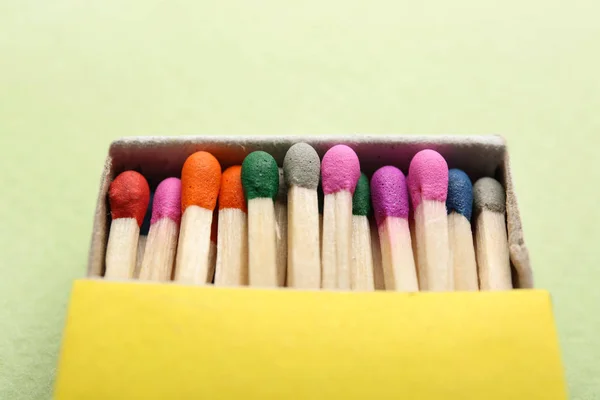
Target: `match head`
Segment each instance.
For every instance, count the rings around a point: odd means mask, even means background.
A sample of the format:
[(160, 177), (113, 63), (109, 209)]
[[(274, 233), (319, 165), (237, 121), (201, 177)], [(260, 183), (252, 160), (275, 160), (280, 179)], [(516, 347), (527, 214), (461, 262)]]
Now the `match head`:
[(372, 177), (371, 182), (371, 189), (373, 205), (376, 220), (378, 225), (384, 222), (385, 218), (389, 216), (408, 219), (409, 213), (409, 199), (405, 176), (399, 169), (393, 166), (384, 166), (376, 171)]
[(448, 186), (448, 193), (446, 203), (447, 213), (455, 212), (464, 216), (470, 221), (472, 216), (473, 196), (473, 187), (470, 179), (466, 173), (459, 169), (449, 169)]
[(263, 151), (256, 151), (249, 154), (244, 160), (242, 166), (242, 171), (241, 176), (245, 194), (247, 201), (257, 198), (269, 198), (274, 199), (277, 195), (279, 187), (279, 169), (275, 160), (271, 155)]
[(150, 195), (150, 190), (147, 181), (140, 173), (133, 171), (126, 171), (118, 175), (111, 183), (108, 193), (112, 219), (127, 218), (136, 218), (139, 227), (141, 226), (148, 206)]
[(367, 177), (363, 172), (359, 179), (353, 196), (352, 207), (352, 211), (353, 215), (360, 216), (368, 216), (371, 211), (371, 191), (369, 185), (369, 181)]
[(354, 192), (356, 186), (360, 176), (360, 162), (355, 152), (349, 147), (345, 145), (336, 145), (327, 151), (322, 160), (321, 169), (322, 183), (324, 194), (326, 195), (342, 191)]
[(504, 188), (496, 179), (485, 177), (480, 179), (473, 185), (473, 192), (475, 211), (477, 214), (485, 209), (493, 212), (504, 213), (506, 205), (506, 197)]
[(242, 167), (238, 165), (227, 168), (223, 173), (221, 180), (219, 199), (219, 210), (229, 208), (241, 209), (244, 213), (247, 213), (247, 208), (241, 176)]
[(276, 201), (286, 204), (287, 202), (288, 191), (285, 183), (284, 176), (284, 172), (283, 168), (278, 168), (279, 170), (279, 180), (278, 193), (276, 199)]
[(419, 152), (414, 156), (410, 163), (407, 181), (408, 186), (413, 206), (416, 209), (423, 200), (429, 200), (442, 202), (446, 202), (448, 187), (448, 167), (444, 158), (437, 152), (433, 150), (427, 149)]
[(147, 236), (149, 232), (151, 218), (152, 216), (153, 200), (154, 196), (154, 192), (151, 192), (150, 195), (149, 202), (144, 218), (143, 222), (140, 228), (140, 235), (144, 235)]
[(182, 187), (180, 179), (172, 177), (164, 180), (160, 183), (156, 189), (154, 196), (151, 224), (158, 222), (161, 218), (168, 218), (179, 224), (181, 217), (181, 187)]
[(320, 159), (313, 147), (305, 143), (297, 143), (290, 147), (285, 156), (283, 164), (284, 175), (287, 186), (297, 186), (309, 189), (316, 190), (319, 183), (320, 174), (321, 170)]
[(188, 206), (194, 205), (213, 211), (215, 207), (219, 192), (221, 179), (221, 166), (215, 157), (210, 153), (203, 151), (199, 151), (189, 156), (186, 160), (183, 166), (181, 176), (182, 191), (181, 196), (183, 213)]

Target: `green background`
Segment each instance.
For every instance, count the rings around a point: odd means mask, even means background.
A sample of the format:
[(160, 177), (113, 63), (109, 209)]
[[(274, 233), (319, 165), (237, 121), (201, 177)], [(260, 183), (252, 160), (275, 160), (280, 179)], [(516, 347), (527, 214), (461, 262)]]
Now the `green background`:
[(600, 177), (595, 157), (600, 129), (600, 4), (595, 0), (490, 2), (478, 0), (372, 1), (231, 1), (1, 0), (0, 5), (0, 249), (0, 399), (33, 399), (50, 397), (71, 280), (84, 275), (100, 171), (110, 140), (126, 135), (223, 133), (227, 134), (384, 133), (501, 133), (508, 139), (525, 230), (538, 287), (551, 290), (571, 396), (575, 399), (600, 399), (600, 300), (597, 244), (600, 240), (597, 183)]

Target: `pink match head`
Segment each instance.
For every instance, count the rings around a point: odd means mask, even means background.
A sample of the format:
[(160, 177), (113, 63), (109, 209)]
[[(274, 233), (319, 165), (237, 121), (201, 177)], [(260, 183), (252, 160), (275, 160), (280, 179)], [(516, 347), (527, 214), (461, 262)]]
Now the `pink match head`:
[(353, 194), (360, 177), (360, 165), (359, 160), (355, 152), (349, 147), (345, 145), (336, 145), (327, 151), (322, 160), (321, 165), (322, 186), (325, 195), (335, 193), (341, 191), (348, 191)]
[(414, 156), (410, 163), (407, 181), (413, 207), (416, 209), (422, 200), (432, 200), (442, 202), (446, 201), (448, 186), (448, 167), (444, 158), (437, 152), (433, 150), (427, 149), (419, 152)]
[(154, 195), (151, 224), (158, 222), (161, 218), (168, 218), (179, 224), (181, 217), (181, 181), (177, 178), (172, 177), (164, 180), (157, 187)]
[(397, 217), (407, 219), (409, 215), (409, 203), (408, 192), (404, 175), (398, 168), (391, 166), (384, 166), (376, 171), (372, 177), (371, 182), (371, 196), (376, 220), (378, 225), (384, 222), (386, 217)]

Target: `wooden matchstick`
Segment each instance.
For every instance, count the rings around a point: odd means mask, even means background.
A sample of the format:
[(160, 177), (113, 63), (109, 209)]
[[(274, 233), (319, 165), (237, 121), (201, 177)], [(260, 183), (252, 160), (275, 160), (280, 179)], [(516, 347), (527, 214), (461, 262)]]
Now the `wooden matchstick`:
[(106, 265), (105, 277), (109, 279), (128, 279), (133, 277), (136, 263), (140, 227), (149, 203), (150, 191), (146, 179), (136, 171), (125, 171), (117, 176), (110, 185), (108, 194), (112, 220), (110, 228), (105, 261)]
[(214, 279), (215, 275), (217, 258), (218, 226), (218, 205), (213, 211), (213, 216), (211, 226), (210, 240), (209, 253), (209, 266), (207, 282), (214, 283)]
[(152, 218), (140, 274), (140, 280), (163, 281), (170, 281), (175, 260), (181, 215), (181, 181), (177, 178), (172, 177), (164, 180), (160, 183), (156, 189), (153, 204)]
[(142, 263), (144, 255), (148, 232), (149, 232), (151, 216), (152, 216), (152, 206), (153, 202), (154, 192), (151, 192), (149, 202), (143, 222), (140, 228), (140, 235), (138, 241), (136, 264), (134, 271), (133, 278), (139, 278)]
[(470, 178), (462, 170), (456, 169), (450, 169), (449, 173), (448, 194), (446, 203), (448, 215), (449, 243), (450, 247), (450, 256), (454, 277), (454, 289), (461, 291), (477, 291), (479, 287), (477, 269), (471, 224), (471, 219), (473, 199), (473, 190)]
[(346, 290), (350, 289), (350, 274), (352, 231), (352, 198), (355, 188), (360, 176), (360, 165), (357, 155), (350, 147), (343, 145), (336, 145), (327, 151), (323, 158), (321, 167), (322, 183), (324, 196), (322, 259), (322, 287), (328, 289), (341, 289)]
[(371, 193), (367, 176), (363, 172), (359, 179), (353, 196), (352, 219), (351, 272), (351, 289), (358, 291), (374, 291), (374, 281), (373, 258), (371, 246), (371, 237), (368, 216), (371, 211)]
[(211, 228), (213, 217), (213, 211), (216, 205), (221, 179), (221, 166), (214, 156), (208, 152), (200, 151), (189, 156), (183, 165), (181, 182), (182, 188), (181, 198), (182, 204), (182, 215), (175, 269), (175, 281), (186, 283), (205, 284), (212, 281), (210, 255), (211, 237)]
[(280, 287), (286, 286), (288, 263), (288, 211), (287, 188), (284, 181), (284, 173), (282, 168), (279, 168), (279, 180), (278, 193), (275, 199), (274, 206), (276, 229), (276, 248), (277, 282)]
[(320, 160), (318, 155), (312, 147), (305, 143), (299, 143), (292, 146), (286, 154), (284, 161), (284, 175), (286, 186), (288, 190), (288, 257), (287, 264), (288, 268), (287, 283), (289, 287), (304, 289), (320, 289), (321, 281), (319, 215), (317, 190), (320, 174)]
[(504, 189), (500, 183), (492, 178), (486, 177), (478, 180), (473, 187), (474, 202), (476, 218), (475, 231), (476, 255), (480, 286), (480, 290), (507, 290), (512, 289), (512, 282), (508, 243), (505, 216), (506, 198)]
[(384, 166), (374, 173), (371, 183), (372, 198), (381, 246), (382, 264), (386, 290), (391, 290), (407, 292), (415, 292), (419, 290), (414, 259), (412, 252), (411, 237), (408, 220), (409, 210), (408, 192), (404, 175), (398, 168), (391, 166)]
[(382, 262), (382, 256), (381, 251), (380, 240), (378, 232), (377, 223), (372, 216), (369, 221), (371, 233), (371, 245), (373, 260), (373, 266), (374, 288), (376, 290), (385, 290), (384, 276)]
[(229, 168), (223, 172), (219, 197), (219, 217), (217, 241), (217, 257), (215, 279), (215, 286), (240, 286), (248, 284), (248, 248), (247, 225), (247, 208), (241, 178), (241, 166), (237, 165)]
[(410, 164), (408, 177), (407, 181), (414, 209), (416, 241), (418, 254), (417, 259), (417, 267), (420, 289), (430, 291), (450, 291), (454, 290), (453, 277), (453, 272), (450, 264), (447, 215), (445, 205), (448, 186), (448, 169), (446, 161), (440, 154), (432, 150), (423, 150), (415, 155)]
[(274, 199), (278, 193), (279, 179), (279, 170), (276, 162), (271, 155), (262, 151), (256, 151), (249, 154), (243, 161), (241, 177), (248, 208), (248, 219), (249, 285), (256, 287), (278, 287), (276, 256), (276, 227), (274, 207)]

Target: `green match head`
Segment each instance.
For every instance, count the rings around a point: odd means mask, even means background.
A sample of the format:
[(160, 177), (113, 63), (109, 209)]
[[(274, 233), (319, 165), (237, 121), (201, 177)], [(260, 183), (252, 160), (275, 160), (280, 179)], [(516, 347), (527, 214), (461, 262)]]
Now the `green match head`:
[(364, 216), (368, 216), (371, 211), (371, 199), (369, 181), (367, 177), (363, 172), (360, 176), (353, 197), (353, 205), (352, 209), (353, 215)]
[(242, 164), (241, 178), (246, 198), (249, 201), (255, 198), (270, 198), (274, 199), (277, 195), (279, 187), (279, 170), (275, 159), (269, 154), (263, 151), (255, 151), (246, 156)]

